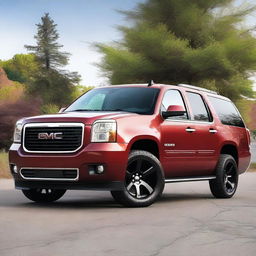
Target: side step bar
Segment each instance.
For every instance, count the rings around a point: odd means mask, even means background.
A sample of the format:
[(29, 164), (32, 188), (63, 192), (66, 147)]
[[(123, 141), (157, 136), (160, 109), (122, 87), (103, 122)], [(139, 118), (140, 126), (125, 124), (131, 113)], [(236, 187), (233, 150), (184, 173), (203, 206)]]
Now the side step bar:
[(165, 179), (165, 183), (169, 183), (184, 182), (200, 181), (202, 181), (216, 179), (216, 176), (200, 176), (196, 177), (187, 177), (177, 178)]

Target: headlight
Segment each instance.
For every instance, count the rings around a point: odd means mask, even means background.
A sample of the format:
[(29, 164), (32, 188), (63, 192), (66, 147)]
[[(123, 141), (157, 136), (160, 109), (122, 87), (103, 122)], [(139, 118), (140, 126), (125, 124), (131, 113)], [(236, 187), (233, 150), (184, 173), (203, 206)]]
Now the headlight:
[(115, 120), (96, 120), (92, 126), (91, 135), (91, 142), (116, 142), (117, 125)]
[(14, 132), (13, 141), (16, 143), (21, 143), (21, 137), (22, 127), (23, 127), (22, 123), (18, 121), (16, 124)]

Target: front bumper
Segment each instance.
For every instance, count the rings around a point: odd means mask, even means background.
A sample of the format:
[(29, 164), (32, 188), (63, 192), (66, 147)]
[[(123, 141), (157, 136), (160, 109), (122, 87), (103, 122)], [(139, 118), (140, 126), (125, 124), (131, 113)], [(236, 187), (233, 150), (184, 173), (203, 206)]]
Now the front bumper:
[[(70, 189), (85, 189), (108, 190), (119, 190), (123, 189), (123, 183), (128, 159), (127, 144), (121, 143), (93, 143), (89, 144), (81, 150), (75, 153), (69, 154), (42, 154), (28, 153), (24, 152), (20, 144), (13, 143), (9, 151), (9, 163), (17, 166), (17, 173), (12, 172), (15, 182), (15, 187), (18, 189), (43, 188)], [(28, 180), (23, 177), (20, 172), (21, 168), (34, 168), (77, 168), (79, 172), (79, 177), (76, 181), (50, 180)], [(89, 165), (102, 164), (106, 168), (102, 174), (98, 174), (90, 175), (89, 170)]]

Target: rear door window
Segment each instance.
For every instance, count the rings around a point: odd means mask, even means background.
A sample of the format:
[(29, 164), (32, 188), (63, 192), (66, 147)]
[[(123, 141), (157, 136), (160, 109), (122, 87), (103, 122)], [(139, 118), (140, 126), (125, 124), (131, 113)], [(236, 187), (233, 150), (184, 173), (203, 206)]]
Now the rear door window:
[(220, 120), (223, 124), (228, 125), (241, 127), (245, 127), (244, 123), (238, 111), (234, 105), (231, 101), (223, 100), (225, 99), (217, 98), (212, 96), (208, 96), (209, 99), (211, 104), (212, 104)]
[(205, 104), (201, 95), (196, 93), (191, 92), (187, 92), (187, 94), (193, 114), (193, 120), (206, 122), (210, 122), (211, 120), (210, 115)]

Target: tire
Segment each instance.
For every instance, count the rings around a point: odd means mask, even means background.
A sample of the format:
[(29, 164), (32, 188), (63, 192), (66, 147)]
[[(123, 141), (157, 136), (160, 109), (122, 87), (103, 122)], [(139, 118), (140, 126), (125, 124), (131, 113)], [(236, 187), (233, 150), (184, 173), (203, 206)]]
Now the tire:
[(216, 179), (212, 180), (209, 181), (210, 189), (214, 197), (219, 198), (230, 198), (235, 194), (238, 184), (238, 175), (237, 164), (233, 157), (231, 155), (223, 154), (220, 157), (219, 161), (216, 168)]
[(139, 150), (135, 150), (130, 153), (128, 160), (127, 169), (124, 183), (125, 185), (125, 189), (121, 191), (111, 191), (113, 198), (119, 203), (125, 206), (132, 207), (145, 207), (150, 205), (156, 201), (161, 195), (163, 191), (165, 185), (163, 172), (161, 164), (157, 158), (152, 154), (146, 151)]
[(37, 202), (44, 203), (51, 202), (55, 201), (59, 199), (65, 194), (66, 190), (47, 189), (30, 189), (28, 190), (22, 190), (23, 194), (29, 199), (32, 201)]

